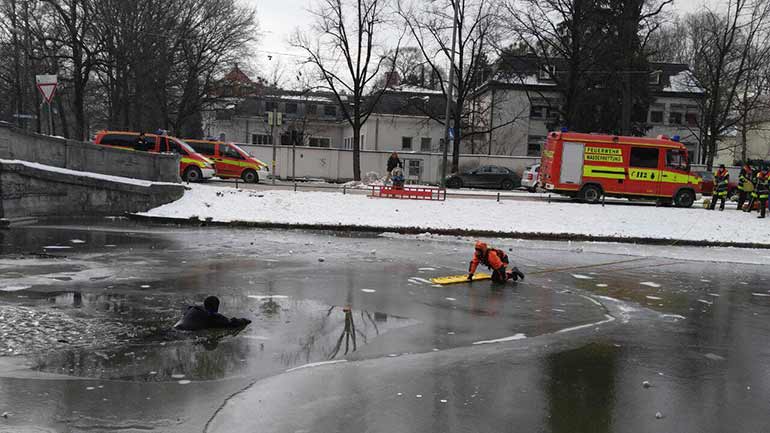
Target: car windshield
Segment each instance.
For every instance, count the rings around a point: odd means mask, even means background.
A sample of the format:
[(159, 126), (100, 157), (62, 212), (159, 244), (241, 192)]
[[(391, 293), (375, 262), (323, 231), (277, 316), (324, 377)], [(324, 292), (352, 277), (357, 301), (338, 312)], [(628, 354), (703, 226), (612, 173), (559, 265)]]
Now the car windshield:
[(228, 145), (235, 149), (243, 156), (249, 157), (253, 158), (253, 155), (236, 145), (236, 144), (231, 143)]
[(174, 139), (180, 146), (183, 150), (189, 154), (193, 154), (198, 153), (197, 151), (192, 148), (189, 144), (180, 139)]

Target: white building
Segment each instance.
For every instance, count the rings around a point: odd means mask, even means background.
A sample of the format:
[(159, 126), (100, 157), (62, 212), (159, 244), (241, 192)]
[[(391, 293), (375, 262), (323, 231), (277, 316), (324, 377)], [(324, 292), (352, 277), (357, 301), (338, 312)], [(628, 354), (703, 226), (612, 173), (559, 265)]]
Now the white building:
[[(477, 92), (478, 103), (485, 109), (477, 110), (487, 115), (477, 120), (480, 130), (488, 130), (485, 146), (489, 154), (540, 156), (541, 146), (548, 132), (561, 129), (562, 125), (560, 110), (563, 104), (562, 91), (552, 77), (559, 73), (559, 65), (545, 64), (534, 56), (521, 56), (507, 60), (512, 62), (505, 78), (498, 76), (482, 85)], [(692, 77), (686, 65), (675, 64), (653, 63), (648, 79), (649, 92), (653, 100), (643, 118), (633, 119), (646, 126), (646, 136), (666, 135), (672, 137), (678, 135), (694, 157), (698, 157), (698, 121), (700, 114), (699, 101), (704, 96), (703, 91), (693, 85)]]

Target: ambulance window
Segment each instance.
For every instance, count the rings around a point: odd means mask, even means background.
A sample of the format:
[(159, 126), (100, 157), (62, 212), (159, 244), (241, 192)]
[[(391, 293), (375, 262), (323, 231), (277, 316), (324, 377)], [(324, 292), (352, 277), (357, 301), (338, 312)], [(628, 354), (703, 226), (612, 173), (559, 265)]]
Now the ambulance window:
[(657, 168), (658, 166), (659, 149), (655, 148), (641, 147), (632, 147), (631, 151), (630, 166), (642, 168)]
[(182, 147), (176, 140), (169, 139), (168, 141), (169, 145), (169, 152), (182, 155), (187, 155), (187, 153)]
[(198, 142), (192, 143), (188, 141), (187, 143), (192, 147), (195, 151), (204, 155), (213, 155), (215, 154), (214, 150), (216, 146), (212, 143), (204, 142)]
[(668, 150), (667, 155), (667, 165), (668, 167), (680, 170), (687, 170), (687, 159), (685, 155), (682, 151), (678, 150)]
[(228, 146), (222, 145), (220, 145), (220, 153), (221, 153), (223, 157), (240, 160), (244, 159), (236, 150)]

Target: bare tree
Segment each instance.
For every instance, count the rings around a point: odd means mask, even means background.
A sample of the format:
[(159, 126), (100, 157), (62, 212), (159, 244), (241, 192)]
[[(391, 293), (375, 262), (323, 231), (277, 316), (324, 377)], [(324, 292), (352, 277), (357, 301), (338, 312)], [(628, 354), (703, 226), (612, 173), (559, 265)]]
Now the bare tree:
[[(360, 157), (361, 145), (360, 141), (361, 129), (369, 118), (387, 87), (375, 88), (375, 84), (386, 59), (385, 52), (374, 36), (379, 33), (384, 33), (385, 27), (386, 0), (323, 0), (316, 10), (312, 11), (315, 21), (311, 34), (296, 31), (292, 41), (294, 46), (303, 50), (308, 56), (307, 63), (315, 67), (318, 72), (322, 87), (333, 93), (345, 119), (353, 130), (353, 174), (355, 180), (361, 180)], [(398, 59), (399, 39), (393, 57)]]
[[(496, 8), (497, 4), (492, 0), (443, 0), (431, 3), (425, 2), (417, 10), (400, 4), (399, 12), (433, 73), (442, 77), (439, 83), (440, 89), (446, 97), (449, 93), (449, 87), (453, 86), (453, 101), (446, 101), (452, 105), (451, 115), (455, 131), (452, 156), (452, 172), (458, 172), (460, 151), (466, 128), (473, 120), (469, 109), (476, 85), (483, 81), (483, 73), (488, 70), (487, 56), (491, 51), (497, 38)], [(454, 63), (449, 66), (454, 69), (455, 80), (451, 84), (442, 73), (441, 63), (451, 63), (453, 46), (451, 47), (453, 24), (457, 27), (457, 45), (455, 49)], [(453, 23), (454, 19), (453, 9), (457, 8), (457, 22)], [(442, 119), (446, 128), (448, 119)]]
[(711, 170), (720, 139), (743, 120), (748, 121), (754, 104), (749, 97), (755, 93), (751, 88), (757, 78), (754, 73), (759, 65), (765, 65), (770, 57), (770, 33), (768, 27), (770, 12), (770, 3), (762, 0), (729, 0), (723, 12), (708, 9), (687, 18), (688, 55), (695, 79), (691, 86), (703, 89), (706, 95), (702, 102), (699, 126), (702, 132), (703, 161)]
[(52, 10), (51, 17), (57, 23), (58, 33), (50, 34), (50, 41), (62, 47), (59, 55), (64, 58), (69, 70), (67, 74), (72, 86), (72, 108), (75, 117), (74, 138), (81, 140), (87, 139), (88, 123), (86, 116), (86, 94), (88, 84), (100, 53), (100, 46), (95, 43), (94, 24), (98, 17), (95, 13), (96, 0), (43, 0)]
[[(659, 27), (658, 17), (673, 0), (626, 0), (607, 3), (588, 0), (507, 0), (505, 8), (508, 25), (544, 64), (543, 70), (562, 92), (564, 100), (561, 113), (567, 128), (579, 130), (614, 130), (628, 134), (640, 128), (632, 126), (633, 107), (646, 105), (647, 71), (645, 47), (649, 38)], [(606, 104), (618, 105), (597, 110), (599, 96), (594, 93), (599, 93)], [(609, 114), (611, 118), (595, 119)]]

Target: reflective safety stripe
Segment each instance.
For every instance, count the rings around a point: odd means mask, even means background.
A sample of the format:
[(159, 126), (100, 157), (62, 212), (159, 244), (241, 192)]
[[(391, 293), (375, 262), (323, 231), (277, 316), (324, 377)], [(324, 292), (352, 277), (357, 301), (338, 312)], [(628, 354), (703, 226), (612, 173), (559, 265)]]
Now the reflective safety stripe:
[(244, 161), (229, 159), (223, 159), (219, 161), (216, 162), (218, 162), (239, 167), (248, 168), (252, 168), (258, 170), (262, 167), (259, 164), (247, 162), (248, 161)]
[(182, 157), (179, 162), (196, 165), (201, 168), (205, 167), (205, 165), (203, 162), (190, 158), (186, 157)]
[(700, 178), (686, 174), (679, 173), (668, 171), (661, 171), (661, 182), (669, 183), (682, 184), (698, 184), (701, 182)]
[(626, 179), (626, 171), (624, 167), (597, 166), (585, 165), (584, 167), (583, 176), (586, 177), (600, 178), (613, 179)]
[(660, 181), (660, 171), (656, 169), (647, 169), (631, 168), (629, 171), (629, 179), (639, 181), (649, 181), (651, 182)]
[(584, 165), (583, 177), (587, 177), (611, 179), (627, 179), (636, 181), (651, 182), (660, 182), (676, 184), (691, 184), (696, 185), (702, 182), (701, 178), (695, 176), (669, 171), (662, 171), (655, 169), (646, 169), (632, 168), (628, 170), (628, 176), (624, 167), (606, 166)]

